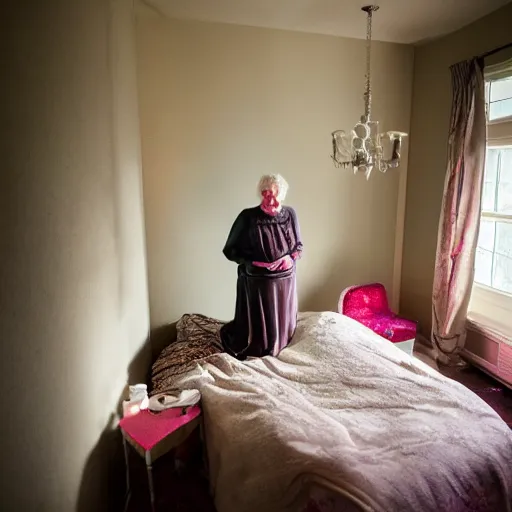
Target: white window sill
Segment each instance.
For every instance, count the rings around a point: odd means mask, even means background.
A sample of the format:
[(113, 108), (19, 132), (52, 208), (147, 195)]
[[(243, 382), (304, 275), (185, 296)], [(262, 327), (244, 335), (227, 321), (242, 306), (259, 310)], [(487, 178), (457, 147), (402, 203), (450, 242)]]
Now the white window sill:
[(508, 117), (504, 118), (500, 118), (487, 122), (487, 145), (491, 147), (496, 147), (512, 145), (512, 117)]
[(505, 116), (507, 117), (502, 117), (490, 120), (487, 121), (487, 124), (490, 125), (495, 125), (512, 122), (512, 116)]
[(471, 329), (471, 324), (481, 331), (486, 331), (495, 336), (508, 345), (512, 345), (512, 296), (508, 294), (499, 292), (488, 287), (474, 283), (471, 298), (468, 310), (468, 319)]

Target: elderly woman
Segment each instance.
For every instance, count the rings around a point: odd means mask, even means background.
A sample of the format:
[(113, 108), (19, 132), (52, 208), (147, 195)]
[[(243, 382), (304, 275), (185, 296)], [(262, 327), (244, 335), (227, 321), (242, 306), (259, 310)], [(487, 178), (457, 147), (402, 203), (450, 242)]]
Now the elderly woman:
[(288, 188), (286, 181), (279, 175), (262, 176), (259, 185), (261, 202), (259, 206), (243, 210), (235, 221), (230, 233), (223, 252), (228, 259), (238, 264), (238, 274), (235, 319), (221, 328), (221, 336), (224, 347), (228, 353), (240, 359), (270, 355), (276, 356), (289, 342), (295, 330), (297, 317), (297, 303), (295, 263), (302, 253), (302, 245), (297, 218), (294, 209), (282, 205)]

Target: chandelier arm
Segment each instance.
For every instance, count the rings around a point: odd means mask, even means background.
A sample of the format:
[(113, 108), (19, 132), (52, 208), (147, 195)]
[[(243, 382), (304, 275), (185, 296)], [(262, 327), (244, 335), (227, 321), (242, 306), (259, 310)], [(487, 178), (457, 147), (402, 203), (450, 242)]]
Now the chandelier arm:
[(388, 168), (396, 168), (400, 165), (401, 157), (401, 150), (403, 137), (408, 136), (404, 133), (396, 132), (392, 132), (387, 134), (390, 138), (392, 145), (392, 151), (390, 159), (381, 159), (381, 161), (384, 165), (385, 171)]

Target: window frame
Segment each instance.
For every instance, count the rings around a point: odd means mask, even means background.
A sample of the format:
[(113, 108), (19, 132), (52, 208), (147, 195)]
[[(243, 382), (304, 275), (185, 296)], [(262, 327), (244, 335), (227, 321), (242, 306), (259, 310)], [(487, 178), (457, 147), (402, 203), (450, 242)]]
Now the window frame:
[[(487, 66), (484, 71), (484, 78), (486, 82), (491, 82), (506, 78), (512, 78), (512, 59), (508, 60), (498, 64)], [(501, 139), (499, 129), (495, 128), (499, 125), (505, 125), (512, 122), (512, 115), (503, 117), (492, 120), (487, 119), (488, 139)], [(490, 107), (490, 97), (488, 98), (486, 93), (486, 115), (488, 118)], [(512, 140), (512, 136), (506, 135), (503, 137)], [(507, 130), (500, 130), (505, 132)]]
[[(468, 321), (485, 326), (512, 338), (512, 323), (510, 319), (512, 315), (512, 294), (491, 287), (474, 281), (468, 311)], [(487, 121), (487, 134), (486, 149), (495, 148), (512, 147), (512, 115)], [(486, 81), (498, 80), (512, 76), (512, 59), (497, 65), (486, 67), (484, 74)], [(498, 220), (512, 223), (512, 214), (502, 214), (486, 211), (481, 211), (480, 220), (484, 219), (497, 221)], [(489, 109), (488, 99), (486, 94), (486, 115), (488, 115)]]

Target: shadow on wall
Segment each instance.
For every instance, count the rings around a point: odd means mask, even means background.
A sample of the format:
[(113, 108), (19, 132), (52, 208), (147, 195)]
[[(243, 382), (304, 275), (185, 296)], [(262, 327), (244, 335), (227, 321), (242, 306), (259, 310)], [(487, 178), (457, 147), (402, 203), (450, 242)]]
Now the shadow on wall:
[(77, 512), (109, 512), (122, 510), (124, 501), (125, 485), (124, 454), (121, 434), (118, 428), (114, 428), (115, 414), (110, 417), (109, 423), (102, 433), (96, 445), (91, 452), (86, 463), (82, 476), (76, 509)]
[[(152, 365), (163, 349), (176, 340), (177, 334), (177, 322), (162, 325), (151, 330), (150, 336), (151, 342), (151, 363)], [(149, 368), (147, 378), (148, 386), (150, 383), (150, 375), (149, 373), (151, 368)]]
[(117, 403), (117, 414), (112, 414), (97, 443), (89, 455), (83, 471), (76, 507), (76, 512), (113, 512), (123, 510), (126, 487), (126, 478), (122, 437), (117, 424), (117, 417), (122, 417), (122, 401), (127, 395), (128, 385), (148, 381), (150, 373), (152, 358), (151, 333), (147, 340), (128, 366), (128, 376), (127, 385)]

